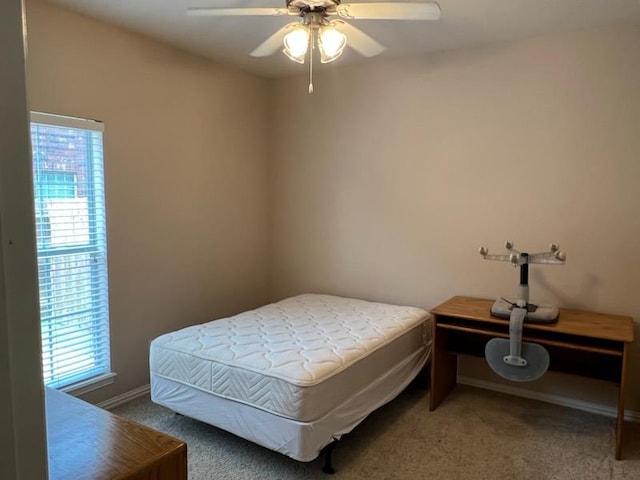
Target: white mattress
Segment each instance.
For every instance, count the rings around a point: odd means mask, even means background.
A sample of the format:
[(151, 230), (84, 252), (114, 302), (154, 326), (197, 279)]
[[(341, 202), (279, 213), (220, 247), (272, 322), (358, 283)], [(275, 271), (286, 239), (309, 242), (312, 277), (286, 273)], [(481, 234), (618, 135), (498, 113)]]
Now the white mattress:
[(221, 398), (241, 403), (268, 413), (299, 421), (308, 422), (321, 418), (352, 397), (357, 395), (378, 378), (406, 359), (426, 352), (430, 333), (428, 312), (418, 308), (390, 305), (327, 295), (304, 294), (231, 317), (193, 326), (158, 337), (150, 345), (150, 362), (152, 382), (167, 379), (172, 384), (182, 384)]
[(255, 443), (300, 461), (306, 462), (315, 459), (326, 445), (350, 432), (372, 412), (395, 398), (425, 366), (429, 356), (430, 351), (426, 349), (412, 354), (351, 397), (346, 399), (335, 408), (319, 419), (309, 422), (302, 422), (269, 413), (242, 403), (223, 398), (179, 382), (151, 374), (151, 397), (153, 401), (181, 414), (223, 429)]

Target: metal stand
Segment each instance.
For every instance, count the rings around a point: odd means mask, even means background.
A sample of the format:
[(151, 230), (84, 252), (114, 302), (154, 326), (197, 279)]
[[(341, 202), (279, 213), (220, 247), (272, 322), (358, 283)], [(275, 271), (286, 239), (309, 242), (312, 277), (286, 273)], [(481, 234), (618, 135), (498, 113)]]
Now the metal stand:
[(536, 263), (562, 265), (566, 259), (566, 254), (559, 250), (559, 245), (551, 244), (549, 251), (532, 254), (521, 252), (515, 249), (512, 242), (507, 241), (505, 246), (510, 253), (506, 255), (489, 255), (487, 247), (480, 247), (479, 253), (487, 260), (509, 261), (514, 267), (520, 267), (520, 279), (518, 297), (514, 302), (504, 298), (500, 298), (491, 306), (491, 314), (503, 318), (509, 319), (514, 308), (521, 308), (526, 310), (526, 321), (542, 323), (552, 323), (557, 321), (559, 311), (557, 307), (549, 305), (537, 305), (529, 302), (529, 286), (528, 282), (529, 264)]

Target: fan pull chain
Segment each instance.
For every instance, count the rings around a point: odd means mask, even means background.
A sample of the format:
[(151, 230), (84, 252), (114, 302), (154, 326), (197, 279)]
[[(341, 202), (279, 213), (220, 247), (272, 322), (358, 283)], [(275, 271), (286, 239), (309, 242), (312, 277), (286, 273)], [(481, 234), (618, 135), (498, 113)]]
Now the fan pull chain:
[(309, 37), (309, 44), (310, 44), (308, 49), (309, 53), (309, 84), (308, 93), (311, 94), (313, 93), (313, 82), (312, 78), (313, 74), (313, 59), (314, 41), (315, 31), (311, 30)]

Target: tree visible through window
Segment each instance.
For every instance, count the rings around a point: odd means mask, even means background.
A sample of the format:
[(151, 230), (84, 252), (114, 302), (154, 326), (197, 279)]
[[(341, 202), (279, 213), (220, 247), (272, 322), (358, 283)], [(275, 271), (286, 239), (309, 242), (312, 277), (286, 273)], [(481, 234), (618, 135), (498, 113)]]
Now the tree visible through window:
[(52, 115), (33, 113), (31, 126), (38, 266), (40, 298), (43, 369), (45, 384), (58, 388), (68, 386), (110, 373), (107, 261), (103, 168), (102, 123)]

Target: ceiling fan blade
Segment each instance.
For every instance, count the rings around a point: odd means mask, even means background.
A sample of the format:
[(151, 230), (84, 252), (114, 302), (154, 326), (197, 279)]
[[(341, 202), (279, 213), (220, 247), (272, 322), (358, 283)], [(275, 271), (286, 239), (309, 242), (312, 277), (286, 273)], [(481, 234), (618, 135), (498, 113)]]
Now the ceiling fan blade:
[(363, 56), (370, 57), (381, 54), (386, 48), (361, 30), (345, 22), (339, 21), (334, 21), (332, 23), (338, 31), (346, 35), (347, 37), (347, 45), (355, 50)]
[(425, 3), (387, 3), (349, 3), (337, 5), (336, 10), (337, 14), (341, 17), (351, 19), (383, 19), (396, 20), (439, 20), (441, 12), (439, 5), (435, 2)]
[(257, 47), (250, 53), (250, 56), (257, 57), (262, 57), (271, 55), (283, 47), (283, 40), (287, 30), (295, 26), (299, 25), (299, 22), (294, 22), (286, 25), (278, 30)]
[(291, 12), (286, 8), (216, 8), (195, 7), (187, 9), (187, 15), (192, 16), (279, 16), (292, 14), (296, 13)]

